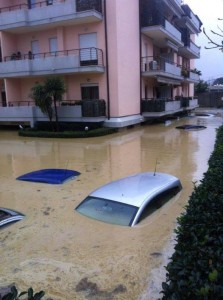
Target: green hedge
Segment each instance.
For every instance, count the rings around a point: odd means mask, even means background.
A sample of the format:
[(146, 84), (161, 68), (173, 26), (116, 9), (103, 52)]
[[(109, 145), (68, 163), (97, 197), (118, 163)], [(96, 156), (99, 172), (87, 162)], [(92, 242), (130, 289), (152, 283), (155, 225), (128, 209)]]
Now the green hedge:
[[(60, 131), (81, 131), (85, 130), (85, 127), (88, 127), (89, 129), (90, 130), (99, 128), (103, 127), (103, 122), (59, 122), (59, 127)], [(52, 122), (52, 124), (48, 121), (37, 121), (35, 125), (35, 129), (39, 131), (47, 131), (51, 130), (53, 123), (53, 127), (56, 128), (56, 122)]]
[(113, 128), (99, 128), (95, 129), (86, 131), (65, 131), (61, 132), (41, 131), (31, 129), (27, 129), (19, 130), (18, 135), (19, 133), (19, 136), (29, 137), (33, 137), (52, 138), (84, 138), (102, 136), (114, 133), (118, 131), (117, 129)]
[(209, 166), (200, 185), (195, 187), (193, 192), (186, 207), (185, 213), (178, 218), (178, 226), (176, 230), (176, 242), (175, 251), (169, 263), (166, 268), (167, 272), (166, 282), (162, 282), (162, 299), (180, 300), (189, 299), (187, 300), (200, 299), (223, 299), (223, 125), (217, 131), (216, 140), (214, 150), (208, 162)]

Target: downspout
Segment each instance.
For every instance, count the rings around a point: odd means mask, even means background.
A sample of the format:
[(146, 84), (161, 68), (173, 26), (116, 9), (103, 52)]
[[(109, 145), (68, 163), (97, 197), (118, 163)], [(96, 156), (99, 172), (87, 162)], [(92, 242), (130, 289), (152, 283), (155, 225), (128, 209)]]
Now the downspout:
[(110, 95), (109, 78), (109, 72), (108, 55), (108, 44), (107, 27), (107, 19), (106, 4), (106, 0), (104, 0), (104, 17), (105, 35), (105, 44), (106, 62), (106, 74), (107, 92), (107, 113), (108, 121), (110, 118)]
[(139, 73), (140, 83), (140, 113), (142, 116), (142, 80), (141, 63), (142, 48), (142, 44), (141, 29), (141, 11), (140, 0), (138, 0), (139, 10), (139, 69), (140, 75)]

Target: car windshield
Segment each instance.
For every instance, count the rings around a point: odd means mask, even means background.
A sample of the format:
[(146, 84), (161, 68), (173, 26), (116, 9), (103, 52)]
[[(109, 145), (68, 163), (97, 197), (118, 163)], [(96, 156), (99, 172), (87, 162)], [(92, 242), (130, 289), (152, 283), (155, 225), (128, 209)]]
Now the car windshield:
[(0, 221), (9, 217), (10, 217), (10, 214), (1, 210), (0, 211)]
[(127, 226), (131, 226), (131, 224), (135, 216), (138, 209), (137, 207), (109, 200), (94, 197), (88, 196), (76, 209), (77, 211), (82, 214), (91, 218), (99, 220), (105, 222), (113, 224)]

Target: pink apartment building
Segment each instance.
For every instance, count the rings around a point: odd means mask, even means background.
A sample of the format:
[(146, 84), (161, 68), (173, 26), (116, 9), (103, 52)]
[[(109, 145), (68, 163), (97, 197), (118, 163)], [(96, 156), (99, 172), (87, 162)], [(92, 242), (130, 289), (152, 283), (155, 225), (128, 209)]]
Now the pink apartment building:
[(193, 13), (188, 5), (183, 5), (180, 0), (27, 0), (0, 0), (0, 124), (11, 122), (15, 123), (24, 122), (34, 126), (35, 122), (47, 120), (30, 97), (31, 88), (37, 83), (41, 83), (48, 75), (58, 75), (64, 79), (66, 86), (66, 93), (63, 100), (58, 108), (60, 122), (103, 122), (104, 126), (117, 127), (123, 127), (139, 123), (152, 118), (159, 118), (163, 116), (176, 114), (186, 110), (193, 110), (197, 105), (197, 100), (193, 98), (193, 84), (199, 81), (199, 76), (194, 69), (194, 59), (198, 59), (200, 55), (200, 49), (195, 43), (195, 36), (200, 32), (202, 23), (197, 16)]

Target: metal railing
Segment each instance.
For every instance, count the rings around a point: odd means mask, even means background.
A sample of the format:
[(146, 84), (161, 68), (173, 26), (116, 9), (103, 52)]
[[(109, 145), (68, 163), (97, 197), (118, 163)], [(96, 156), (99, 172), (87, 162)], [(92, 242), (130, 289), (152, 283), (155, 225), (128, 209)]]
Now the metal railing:
[(43, 7), (56, 4), (61, 3), (63, 3), (67, 1), (65, 0), (44, 0), (46, 1), (42, 1), (34, 3), (33, 3), (27, 7), (30, 9), (41, 7)]
[[(106, 116), (106, 103), (104, 99), (85, 99), (83, 100), (61, 100), (63, 101), (57, 103), (58, 106), (75, 106), (80, 105), (81, 109), (82, 117), (102, 117)], [(28, 107), (35, 106), (36, 108), (35, 101), (31, 100), (26, 100), (28, 101), (12, 101), (7, 104), (9, 105), (3, 105), (3, 103), (0, 103), (0, 106), (12, 107)]]
[[(41, 1), (34, 3), (30, 4), (24, 3), (3, 7), (0, 7), (0, 13), (8, 12), (17, 10), (26, 9), (31, 9), (49, 6), (49, 5), (60, 4), (65, 2), (68, 0), (44, 0), (46, 1)], [(102, 1), (100, 0), (76, 0), (76, 10), (78, 12), (89, 10), (95, 10), (101, 13), (102, 13)]]
[(14, 107), (29, 106), (35, 106), (35, 101), (30, 100), (26, 100), (24, 101), (12, 101), (8, 103), (8, 107)]
[(102, 1), (100, 0), (76, 0), (76, 8), (77, 12), (79, 12), (89, 10), (95, 10), (101, 13), (102, 13)]
[[(181, 100), (170, 98), (156, 98), (158, 99), (152, 98), (145, 98), (141, 100), (141, 108), (142, 112), (164, 112), (169, 110), (167, 105), (171, 105), (171, 109), (173, 110), (175, 109), (177, 110), (182, 107), (182, 105)], [(174, 105), (177, 104), (178, 104), (178, 106)]]
[(24, 9), (28, 9), (28, 4), (26, 3), (22, 3), (20, 4), (15, 5), (4, 7), (0, 7), (0, 13), (8, 12), (18, 10)]
[(69, 50), (57, 51), (49, 52), (37, 53), (33, 54), (30, 50), (28, 53), (23, 54), (19, 53), (21, 52), (13, 53), (9, 56), (5, 56), (4, 58), (4, 62), (12, 61), (17, 60), (27, 60), (42, 59), (56, 57), (72, 56), (77, 56), (79, 61), (79, 66), (92, 66), (90, 65), (104, 66), (103, 50), (96, 48), (92, 47), (90, 48), (75, 49)]

